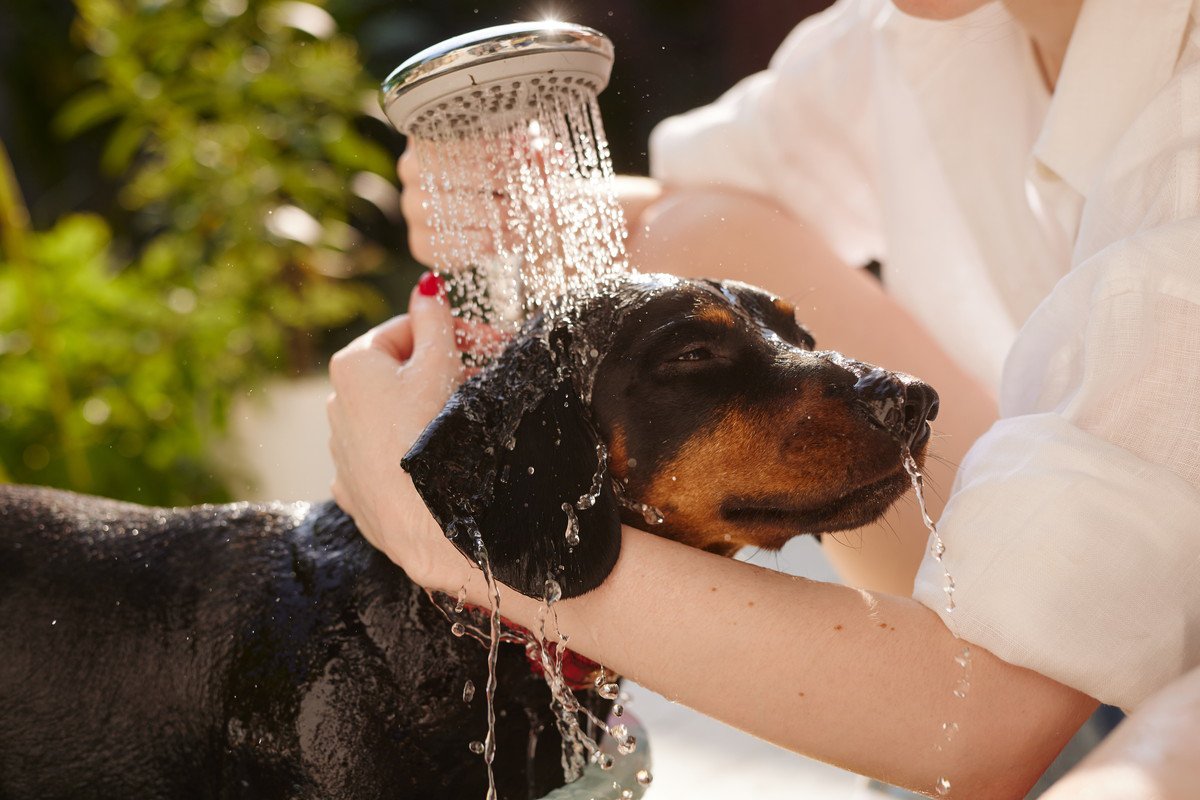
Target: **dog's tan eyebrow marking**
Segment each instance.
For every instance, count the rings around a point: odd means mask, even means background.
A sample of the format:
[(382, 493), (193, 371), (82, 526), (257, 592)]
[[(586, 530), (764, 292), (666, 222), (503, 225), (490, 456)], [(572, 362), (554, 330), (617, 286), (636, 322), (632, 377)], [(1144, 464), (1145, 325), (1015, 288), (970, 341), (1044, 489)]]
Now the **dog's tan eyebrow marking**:
[(696, 319), (713, 324), (725, 327), (733, 327), (736, 323), (735, 315), (727, 309), (716, 306), (706, 305), (695, 312), (693, 316)]
[(791, 303), (781, 298), (774, 298), (772, 302), (774, 307), (782, 314), (790, 316), (794, 318), (796, 311), (795, 306)]

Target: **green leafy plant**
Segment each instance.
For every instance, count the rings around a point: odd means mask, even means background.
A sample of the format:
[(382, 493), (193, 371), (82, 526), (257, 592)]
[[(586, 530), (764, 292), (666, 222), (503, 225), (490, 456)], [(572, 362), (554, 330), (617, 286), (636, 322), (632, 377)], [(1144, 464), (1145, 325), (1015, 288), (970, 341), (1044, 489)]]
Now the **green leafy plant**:
[(129, 215), (119, 235), (111, 222), (92, 215), (66, 215), (46, 231), (31, 231), (6, 158), (0, 158), (0, 226), (4, 232), (0, 276), (0, 479), (54, 485), (146, 502), (176, 504), (227, 497), (224, 471), (209, 453), (226, 430), (230, 401), (274, 374), (295, 375), (318, 362), (320, 335), (361, 315), (381, 316), (387, 305), (358, 277), (385, 257), (354, 228), (355, 185), (365, 174), (392, 177), (392, 156), (359, 130), (374, 84), (361, 70), (353, 41), (337, 33), (330, 17), (316, 3), (228, 0), (77, 0), (76, 34), (93, 52), (86, 64), (92, 83), (61, 110), (56, 127), (63, 138), (103, 125), (108, 133), (101, 164), (120, 179), (120, 202)]

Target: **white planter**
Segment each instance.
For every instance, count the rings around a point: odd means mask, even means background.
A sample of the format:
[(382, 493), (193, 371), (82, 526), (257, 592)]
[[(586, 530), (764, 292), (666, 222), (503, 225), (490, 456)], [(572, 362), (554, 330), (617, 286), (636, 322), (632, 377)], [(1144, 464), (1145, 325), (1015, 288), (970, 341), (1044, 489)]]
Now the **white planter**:
[(232, 460), (234, 474), (246, 476), (241, 480), (235, 480), (233, 487), (237, 499), (255, 501), (316, 501), (329, 498), (334, 469), (328, 448), (329, 430), (325, 409), (326, 400), (331, 391), (327, 376), (315, 375), (297, 379), (273, 381), (261, 390), (249, 392), (234, 404), (231, 414), (232, 435), (227, 457)]

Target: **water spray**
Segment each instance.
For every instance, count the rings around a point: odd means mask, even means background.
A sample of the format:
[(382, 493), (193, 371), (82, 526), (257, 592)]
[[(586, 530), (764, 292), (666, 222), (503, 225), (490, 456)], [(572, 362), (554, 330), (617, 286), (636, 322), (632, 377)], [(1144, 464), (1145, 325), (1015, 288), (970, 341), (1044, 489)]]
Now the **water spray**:
[(599, 31), (580, 25), (550, 21), (493, 27), (455, 37), (421, 51), (400, 65), (383, 84), (380, 102), (392, 123), (409, 138), (421, 166), (421, 187), (429, 196), (426, 212), (433, 232), (437, 271), (447, 278), (459, 314), (510, 331), (553, 300), (596, 284), (607, 272), (626, 269), (624, 218), (614, 196), (612, 164), (596, 98), (607, 85), (614, 57), (612, 42)]

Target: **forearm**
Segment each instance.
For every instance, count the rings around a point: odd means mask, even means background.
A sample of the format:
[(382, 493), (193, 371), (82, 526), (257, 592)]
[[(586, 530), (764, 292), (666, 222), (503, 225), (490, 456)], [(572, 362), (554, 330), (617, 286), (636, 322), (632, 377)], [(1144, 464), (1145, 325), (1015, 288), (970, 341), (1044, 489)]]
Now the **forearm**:
[[(933, 613), (913, 601), (815, 582), (725, 559), (627, 528), (618, 565), (600, 589), (556, 605), (558, 629), (569, 636), (569, 647), (684, 704), (789, 749), (884, 780), (929, 792), (940, 775), (949, 777), (959, 798), (1018, 797), (1032, 784), (1095, 705), (1091, 699), (973, 647), (970, 688), (964, 700), (951, 693), (962, 671), (953, 659), (963, 648)], [(505, 590), (501, 613), (528, 627), (536, 626), (539, 603)], [(959, 724), (958, 734), (947, 744), (940, 730), (945, 721)]]
[(1200, 669), (1194, 669), (1143, 704), (1075, 768), (1044, 795), (1045, 800), (1184, 800), (1195, 797), (1200, 783), (1200, 763), (1197, 759), (1197, 744), (1200, 740)]

